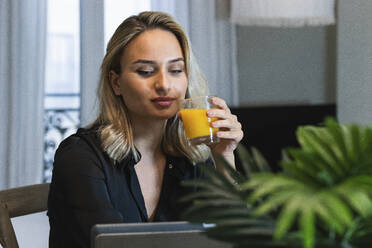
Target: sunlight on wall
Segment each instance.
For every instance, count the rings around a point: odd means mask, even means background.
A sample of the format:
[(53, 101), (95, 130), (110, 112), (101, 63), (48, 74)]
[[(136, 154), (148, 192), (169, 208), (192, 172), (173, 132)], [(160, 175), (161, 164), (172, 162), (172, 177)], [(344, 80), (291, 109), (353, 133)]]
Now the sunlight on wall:
[(150, 10), (151, 8), (151, 1), (149, 0), (124, 1), (121, 0), (106, 0), (105, 3), (105, 14), (104, 12), (105, 18), (105, 43), (106, 45), (116, 29), (125, 18), (143, 11)]

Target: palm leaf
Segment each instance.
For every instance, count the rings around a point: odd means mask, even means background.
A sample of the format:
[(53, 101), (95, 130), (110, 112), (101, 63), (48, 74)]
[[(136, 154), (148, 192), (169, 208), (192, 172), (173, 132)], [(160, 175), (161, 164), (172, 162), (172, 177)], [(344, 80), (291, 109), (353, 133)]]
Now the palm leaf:
[(239, 156), (244, 174), (246, 178), (249, 178), (252, 173), (261, 172), (269, 172), (272, 170), (271, 169), (263, 155), (255, 148), (253, 146), (251, 149), (251, 153), (241, 145), (240, 144), (237, 148), (237, 152)]
[[(193, 222), (210, 222), (216, 224), (216, 226), (207, 230), (206, 234), (216, 239), (227, 241), (233, 241), (237, 244), (254, 241), (260, 234), (265, 233), (265, 244), (272, 244), (271, 238), (267, 241), (267, 236), (273, 234), (274, 223), (271, 218), (263, 217), (259, 218), (252, 213), (250, 205), (245, 200), (248, 191), (241, 188), (241, 184), (248, 179), (234, 170), (231, 170), (231, 166), (221, 157), (215, 158), (224, 170), (224, 173), (209, 168), (205, 166), (199, 167), (208, 178), (183, 182), (182, 184), (186, 186), (193, 186), (198, 188), (198, 191), (185, 196), (181, 201), (191, 201), (194, 203), (182, 214), (186, 219)], [(256, 171), (260, 168), (264, 168), (264, 160), (254, 161), (260, 157), (258, 152), (254, 157), (247, 153), (253, 161), (250, 165), (258, 166), (250, 171)], [(240, 152), (245, 152), (244, 148), (240, 148)], [(258, 228), (262, 229), (257, 233)]]
[(330, 169), (333, 175), (337, 176), (343, 176), (345, 172), (342, 167), (340, 167), (336, 157), (333, 152), (329, 147), (322, 139), (323, 136), (320, 130), (314, 131), (313, 127), (302, 127), (298, 129), (298, 137), (304, 147), (307, 147), (307, 149), (313, 151), (314, 155), (318, 155), (318, 159), (321, 160), (322, 164)]
[(261, 153), (254, 147), (252, 147), (251, 150), (253, 158), (253, 160), (256, 165), (257, 170), (254, 172), (269, 172), (271, 171), (271, 167), (269, 165), (267, 161)]
[(310, 248), (314, 247), (315, 241), (315, 218), (313, 210), (310, 208), (304, 208), (302, 211), (300, 219), (300, 225), (303, 231), (303, 235), (304, 245), (305, 248)]
[(266, 174), (260, 173), (253, 176), (251, 180), (242, 185), (242, 189), (246, 189), (257, 188), (252, 193), (249, 199), (251, 203), (255, 203), (263, 197), (271, 193), (276, 193), (282, 191), (286, 189), (296, 188), (300, 188), (303, 186), (302, 183), (294, 179), (290, 178), (285, 175)]
[(288, 201), (293, 195), (293, 192), (289, 191), (285, 191), (279, 194), (273, 194), (269, 195), (267, 199), (259, 205), (255, 210), (255, 214), (259, 215), (263, 215), (267, 214), (271, 211)]
[(344, 228), (341, 229), (340, 232), (343, 232), (343, 229), (352, 224), (352, 218), (353, 220), (352, 211), (348, 205), (339, 197), (335, 194), (332, 194), (332, 192), (329, 192), (325, 190), (325, 191), (321, 192), (319, 196), (319, 201), (320, 201), (322, 205), (326, 206), (329, 211), (329, 215), (335, 220), (340, 221), (338, 222), (342, 223)]
[[(228, 199), (234, 199), (234, 195), (237, 191), (231, 188), (233, 187), (226, 188), (221, 184), (217, 184), (213, 181), (203, 180), (191, 180), (189, 181), (185, 181), (181, 183), (184, 186), (195, 186), (200, 188), (200, 189), (212, 191), (215, 194), (219, 194), (220, 197), (224, 197)], [(182, 197), (180, 200), (182, 201)]]
[(347, 149), (346, 147), (344, 134), (342, 129), (338, 123), (334, 120), (330, 118), (326, 119), (326, 124), (329, 128), (327, 129), (329, 133), (333, 138), (334, 143), (330, 142), (328, 143), (336, 156), (340, 162), (340, 165), (346, 170), (350, 169), (349, 168), (350, 162), (347, 156)]
[[(300, 240), (303, 247), (309, 248), (318, 247), (362, 247), (372, 241), (372, 127), (361, 127), (357, 125), (341, 125), (332, 119), (326, 119), (325, 126), (320, 127), (312, 126), (302, 126), (297, 131), (297, 137), (300, 147), (283, 150), (283, 158), (281, 164), (283, 171), (278, 173), (272, 173), (269, 166), (264, 158), (257, 149), (253, 148), (249, 151), (240, 145), (238, 151), (242, 165), (244, 176), (233, 170), (222, 157), (216, 157), (217, 162), (222, 165), (225, 174), (209, 168), (201, 169), (207, 174), (207, 179), (185, 183), (185, 185), (197, 186), (199, 191), (190, 196), (185, 197), (184, 201), (192, 201), (193, 205), (186, 211), (192, 221), (199, 221), (208, 220), (217, 225), (207, 230), (207, 235), (217, 239), (240, 245), (255, 244), (265, 245), (281, 243), (287, 246), (288, 242), (298, 245)], [(266, 237), (276, 237), (274, 242)]]
[(293, 224), (295, 220), (296, 215), (297, 215), (296, 207), (296, 203), (295, 201), (292, 201), (285, 203), (282, 211), (281, 211), (279, 216), (277, 220), (277, 224), (274, 235), (274, 238), (278, 240), (282, 239), (283, 237), (289, 230)]
[(240, 173), (231, 166), (221, 155), (217, 155), (215, 158), (216, 162), (222, 167), (221, 169), (227, 173), (225, 174), (219, 173), (213, 173), (217, 171), (215, 170), (213, 170), (211, 171), (212, 168), (208, 167), (202, 167), (202, 171), (208, 168), (209, 170), (208, 174), (214, 174), (214, 176), (220, 178), (220, 180), (231, 182), (230, 180), (227, 180), (226, 174), (235, 182), (238, 184), (245, 181), (247, 178)]
[[(213, 199), (221, 197), (223, 197), (234, 199), (234, 200), (238, 198), (233, 194), (231, 195), (227, 195), (225, 194), (221, 195), (221, 193), (212, 191), (204, 191), (198, 190), (200, 191), (195, 192), (192, 194), (188, 194), (182, 197), (179, 201), (182, 202), (187, 202), (200, 199)], [(185, 185), (189, 184), (193, 185), (193, 181), (185, 183)]]

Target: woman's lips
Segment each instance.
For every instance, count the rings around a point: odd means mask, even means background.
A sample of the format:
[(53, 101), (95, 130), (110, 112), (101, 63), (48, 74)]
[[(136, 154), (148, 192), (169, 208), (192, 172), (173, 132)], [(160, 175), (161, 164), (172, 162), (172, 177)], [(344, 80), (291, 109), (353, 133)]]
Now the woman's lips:
[(170, 107), (175, 100), (175, 98), (169, 97), (159, 97), (155, 98), (151, 100), (155, 105), (159, 107), (164, 108)]

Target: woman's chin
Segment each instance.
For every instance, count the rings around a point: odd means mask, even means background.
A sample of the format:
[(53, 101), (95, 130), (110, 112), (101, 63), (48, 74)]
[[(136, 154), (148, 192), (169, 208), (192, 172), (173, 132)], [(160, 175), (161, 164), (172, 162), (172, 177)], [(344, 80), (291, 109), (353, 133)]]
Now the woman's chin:
[(177, 111), (175, 112), (164, 113), (156, 115), (156, 119), (163, 120), (167, 120), (175, 116), (176, 114), (177, 116)]

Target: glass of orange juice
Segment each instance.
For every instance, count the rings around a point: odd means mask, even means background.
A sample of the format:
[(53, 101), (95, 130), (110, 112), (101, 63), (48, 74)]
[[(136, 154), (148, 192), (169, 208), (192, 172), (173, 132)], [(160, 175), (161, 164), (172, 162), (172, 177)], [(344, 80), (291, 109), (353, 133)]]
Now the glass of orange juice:
[(219, 141), (219, 138), (215, 135), (219, 128), (212, 128), (210, 124), (219, 118), (211, 118), (207, 116), (207, 110), (213, 108), (218, 108), (213, 104), (211, 102), (211, 98), (214, 96), (199, 96), (201, 97), (196, 97), (184, 99), (181, 104), (181, 108), (179, 112), (182, 120), (186, 136), (188, 140), (191, 145), (207, 144), (214, 143)]

